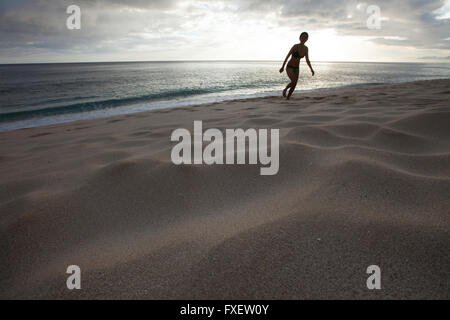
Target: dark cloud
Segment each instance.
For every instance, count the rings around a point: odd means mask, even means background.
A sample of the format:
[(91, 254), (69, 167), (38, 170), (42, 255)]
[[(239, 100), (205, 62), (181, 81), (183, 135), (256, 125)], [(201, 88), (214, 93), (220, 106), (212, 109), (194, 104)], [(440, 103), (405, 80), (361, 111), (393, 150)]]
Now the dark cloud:
[[(14, 0), (0, 2), (0, 59), (6, 58), (12, 55), (25, 55), (35, 52), (105, 52), (109, 50), (130, 50), (150, 40), (155, 49), (161, 51), (167, 46), (177, 44), (205, 46), (200, 37), (195, 37), (200, 32), (208, 35), (209, 29), (203, 23), (210, 13), (217, 12), (227, 13), (239, 21), (256, 21), (275, 27), (285, 27), (295, 31), (334, 29), (338, 35), (367, 37), (373, 43), (392, 46), (404, 46), (427, 49), (450, 50), (449, 40), (450, 19), (438, 19), (437, 10), (443, 7), (444, 0), (373, 0), (380, 8), (383, 19), (379, 30), (367, 29), (366, 22), (368, 15), (366, 11), (369, 2), (349, 0), (268, 0), (189, 1), (181, 0), (130, 0), (126, 1), (114, 0)], [(82, 9), (82, 30), (74, 32), (67, 30), (65, 24), (67, 16), (66, 9), (69, 4), (78, 4)]]

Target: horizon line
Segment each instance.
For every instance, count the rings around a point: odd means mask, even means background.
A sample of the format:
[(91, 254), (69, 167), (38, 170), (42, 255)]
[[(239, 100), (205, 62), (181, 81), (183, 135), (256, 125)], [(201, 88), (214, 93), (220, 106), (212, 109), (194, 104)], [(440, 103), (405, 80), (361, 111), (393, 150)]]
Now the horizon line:
[[(282, 63), (282, 60), (269, 60), (271, 59), (251, 60), (245, 59), (241, 60), (233, 59), (229, 60), (225, 60), (219, 59), (221, 60), (124, 60), (102, 61), (78, 61), (56, 62), (22, 62), (0, 63), (0, 65), (22, 65), (55, 64), (77, 64), (114, 63), (156, 63), (197, 62), (278, 62)], [(318, 60), (314, 60), (310, 62), (317, 63), (381, 63), (387, 64), (400, 63), (406, 64), (409, 63), (450, 63), (450, 60), (446, 61), (380, 61), (340, 61)]]

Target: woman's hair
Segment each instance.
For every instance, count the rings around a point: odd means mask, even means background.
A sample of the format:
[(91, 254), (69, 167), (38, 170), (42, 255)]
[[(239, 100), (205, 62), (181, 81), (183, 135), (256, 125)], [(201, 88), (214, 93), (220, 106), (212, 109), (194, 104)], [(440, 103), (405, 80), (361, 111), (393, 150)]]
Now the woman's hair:
[(307, 32), (302, 32), (300, 36), (301, 37), (307, 37), (308, 39), (309, 36)]

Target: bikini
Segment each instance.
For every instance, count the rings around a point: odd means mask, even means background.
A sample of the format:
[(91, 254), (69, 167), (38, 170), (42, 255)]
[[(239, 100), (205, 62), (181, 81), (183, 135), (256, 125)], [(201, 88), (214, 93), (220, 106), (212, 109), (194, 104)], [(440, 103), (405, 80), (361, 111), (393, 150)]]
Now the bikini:
[[(297, 50), (292, 54), (293, 58), (297, 58), (300, 59), (304, 57), (305, 56), (300, 57), (300, 55), (298, 51), (298, 47), (297, 46)], [(299, 67), (295, 67), (293, 66), (287, 65), (287, 68), (289, 68), (295, 71), (299, 71)]]

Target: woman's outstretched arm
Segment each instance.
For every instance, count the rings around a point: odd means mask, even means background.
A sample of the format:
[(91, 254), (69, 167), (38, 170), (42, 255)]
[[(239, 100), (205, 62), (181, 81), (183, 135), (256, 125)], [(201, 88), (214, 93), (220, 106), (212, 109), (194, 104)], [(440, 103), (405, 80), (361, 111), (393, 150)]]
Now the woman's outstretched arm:
[(280, 70), (280, 74), (281, 73), (283, 72), (288, 59), (292, 53), (293, 51), (294, 45), (290, 50), (286, 57), (282, 66)]
[(307, 49), (306, 52), (306, 62), (310, 69), (312, 73), (312, 75), (313, 77), (315, 73), (311, 65), (309, 58), (309, 49)]

